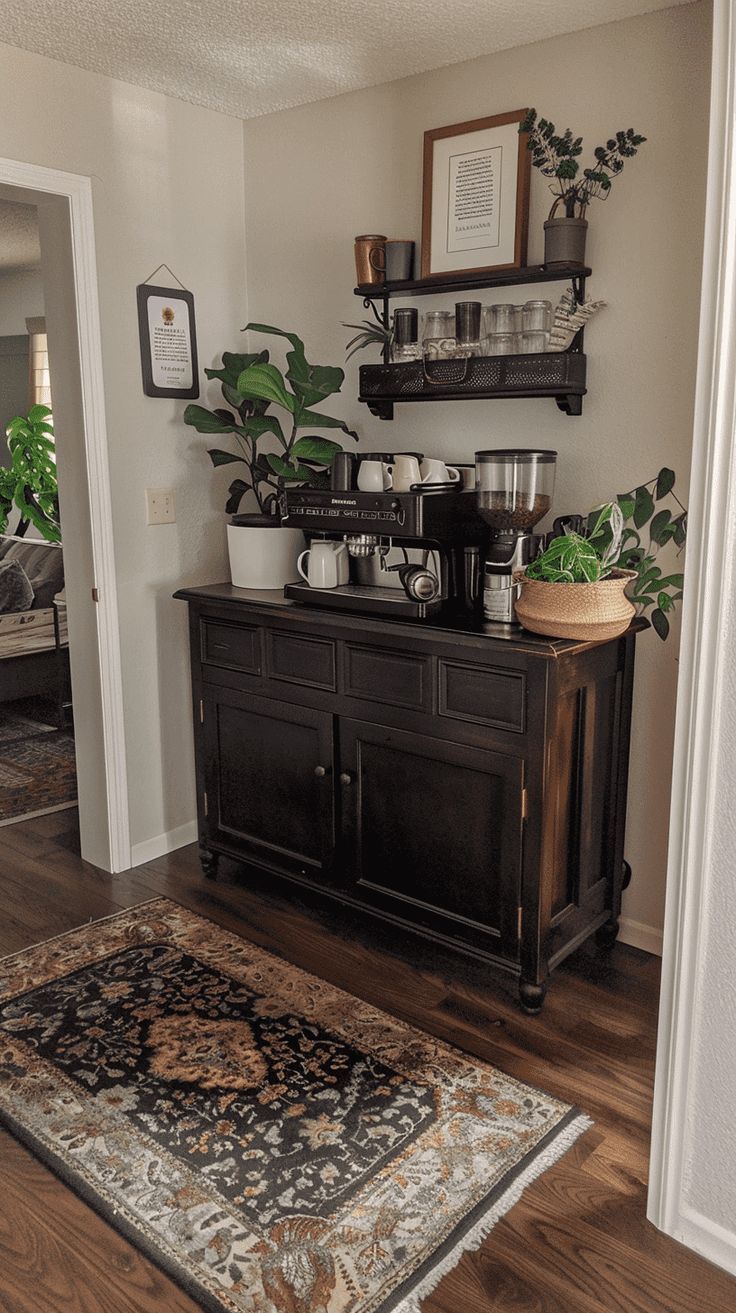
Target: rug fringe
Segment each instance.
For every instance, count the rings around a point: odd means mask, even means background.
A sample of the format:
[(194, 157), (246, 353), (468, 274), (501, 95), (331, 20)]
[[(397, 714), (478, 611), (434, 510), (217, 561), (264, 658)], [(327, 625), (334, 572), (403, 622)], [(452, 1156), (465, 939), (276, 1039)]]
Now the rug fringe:
[(532, 1161), (469, 1231), (465, 1233), (448, 1254), (428, 1272), (418, 1285), (399, 1303), (393, 1307), (391, 1313), (421, 1313), (421, 1302), (435, 1290), (442, 1278), (455, 1268), (463, 1254), (478, 1249), (494, 1227), (519, 1200), (525, 1189), (561, 1158), (569, 1150), (580, 1135), (593, 1126), (593, 1120), (581, 1113), (561, 1131)]

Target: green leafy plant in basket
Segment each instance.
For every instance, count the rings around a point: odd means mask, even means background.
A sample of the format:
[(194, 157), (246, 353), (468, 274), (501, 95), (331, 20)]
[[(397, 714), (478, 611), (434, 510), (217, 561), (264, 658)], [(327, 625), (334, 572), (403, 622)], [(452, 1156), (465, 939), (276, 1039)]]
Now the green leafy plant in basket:
[(681, 551), (685, 547), (687, 532), (687, 510), (674, 494), (675, 472), (665, 466), (656, 477), (590, 512), (583, 533), (569, 532), (552, 539), (546, 550), (526, 567), (526, 578), (553, 583), (591, 583), (610, 577), (614, 570), (632, 570), (635, 576), (627, 590), (640, 615), (649, 615), (654, 630), (663, 641), (668, 637), (670, 626), (668, 617), (683, 597), (683, 572), (665, 573), (657, 561), (659, 551), (670, 542)]
[(41, 403), (31, 407), (27, 416), (16, 416), (7, 424), (6, 433), (11, 465), (0, 467), (0, 533), (5, 531), (13, 507), (20, 512), (20, 520), (14, 531), (17, 536), (24, 536), (31, 523), (46, 541), (61, 542), (54, 434), (50, 409)]
[[(255, 353), (223, 353), (221, 368), (204, 370), (209, 379), (219, 379), (227, 408), (209, 410), (199, 405), (187, 405), (183, 421), (203, 434), (234, 436), (236, 451), (215, 447), (208, 450), (213, 465), (238, 464), (245, 466), (243, 473), (230, 485), (226, 513), (235, 515), (244, 496), (252, 490), (260, 511), (266, 515), (275, 508), (278, 491), (288, 485), (328, 486), (328, 471), (342, 443), (303, 431), (317, 429), (339, 430), (357, 440), (357, 434), (341, 420), (313, 408), (340, 391), (345, 376), (342, 368), (310, 364), (306, 358), (304, 344), (296, 334), (267, 325), (250, 322), (243, 330), (273, 335), (287, 339), (291, 347), (286, 356), (287, 368), (285, 374), (270, 362), (267, 348)], [(266, 437), (278, 450), (264, 452), (260, 445)], [(269, 409), (274, 405), (286, 412), (285, 423)]]

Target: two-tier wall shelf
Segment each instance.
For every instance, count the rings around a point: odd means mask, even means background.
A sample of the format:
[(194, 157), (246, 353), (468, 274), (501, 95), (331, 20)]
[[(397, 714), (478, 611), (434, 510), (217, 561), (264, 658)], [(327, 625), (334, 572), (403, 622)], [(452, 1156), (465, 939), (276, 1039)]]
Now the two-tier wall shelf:
[[(392, 420), (396, 402), (523, 397), (554, 397), (559, 408), (568, 415), (581, 415), (586, 386), (586, 365), (582, 328), (567, 351), (508, 356), (479, 357), (431, 361), (390, 362), (388, 340), (384, 348), (384, 364), (360, 366), (359, 400), (368, 405), (371, 413), (383, 419)], [(391, 299), (552, 282), (571, 282), (578, 305), (585, 300), (585, 281), (592, 271), (587, 266), (532, 266), (458, 278), (437, 276), (414, 280), (361, 285), (353, 289), (388, 334)]]

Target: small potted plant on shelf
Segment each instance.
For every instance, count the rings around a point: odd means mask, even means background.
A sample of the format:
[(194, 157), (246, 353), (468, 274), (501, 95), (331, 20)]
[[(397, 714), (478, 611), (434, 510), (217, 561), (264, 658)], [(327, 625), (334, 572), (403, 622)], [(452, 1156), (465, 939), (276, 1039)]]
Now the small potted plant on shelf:
[[(278, 508), (278, 493), (286, 486), (327, 487), (329, 469), (342, 444), (324, 437), (310, 435), (303, 430), (338, 429), (357, 440), (357, 435), (341, 420), (313, 408), (341, 389), (344, 376), (342, 368), (308, 364), (303, 343), (296, 334), (263, 324), (248, 323), (244, 330), (285, 337), (291, 345), (285, 374), (270, 362), (267, 348), (255, 353), (223, 353), (221, 368), (204, 370), (208, 378), (219, 380), (227, 407), (213, 410), (190, 404), (184, 412), (184, 422), (205, 435), (234, 435), (236, 452), (214, 447), (208, 453), (214, 466), (237, 463), (244, 467), (242, 474), (231, 483), (225, 509), (233, 518), (227, 529), (232, 582), (239, 587), (277, 589), (296, 577), (295, 562), (304, 542), (301, 530), (282, 526)], [(255, 497), (258, 512), (237, 514), (243, 498), (250, 493)], [(278, 415), (269, 411), (274, 404), (286, 412), (286, 432)], [(277, 450), (263, 451), (261, 445), (263, 439), (271, 439)]]
[[(635, 156), (646, 138), (632, 129), (620, 130), (602, 146), (594, 148), (594, 164), (581, 170), (578, 161), (583, 149), (581, 137), (574, 138), (569, 128), (559, 136), (553, 123), (538, 116), (533, 107), (520, 125), (519, 132), (528, 135), (528, 148), (532, 154), (532, 163), (544, 176), (554, 179), (549, 185), (555, 199), (545, 225), (545, 265), (584, 265), (587, 228), (586, 214), (589, 203), (595, 199), (606, 199), (610, 193), (613, 178), (620, 174), (626, 160)], [(565, 215), (557, 218), (557, 212), (562, 205)]]
[[(583, 532), (567, 532), (553, 538), (538, 557), (514, 576), (521, 588), (515, 611), (524, 628), (551, 637), (601, 641), (623, 634), (634, 615), (650, 613), (652, 626), (663, 641), (669, 634), (669, 615), (682, 598), (683, 573), (664, 574), (656, 559), (660, 549), (670, 542), (682, 550), (687, 538), (687, 511), (674, 494), (675, 473), (664, 467), (656, 478), (590, 512)], [(670, 495), (679, 509), (674, 515), (669, 507), (656, 505)], [(648, 542), (641, 535), (648, 527)]]

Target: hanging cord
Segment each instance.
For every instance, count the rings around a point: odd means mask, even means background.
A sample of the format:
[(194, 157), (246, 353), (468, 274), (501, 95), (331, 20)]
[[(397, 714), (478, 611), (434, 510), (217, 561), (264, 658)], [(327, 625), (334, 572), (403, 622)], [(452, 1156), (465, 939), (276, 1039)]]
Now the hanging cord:
[(162, 268), (166, 270), (180, 287), (183, 290), (188, 290), (169, 267), (166, 263), (162, 263), (144, 280), (144, 284), (150, 283), (155, 276)]

